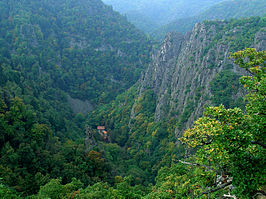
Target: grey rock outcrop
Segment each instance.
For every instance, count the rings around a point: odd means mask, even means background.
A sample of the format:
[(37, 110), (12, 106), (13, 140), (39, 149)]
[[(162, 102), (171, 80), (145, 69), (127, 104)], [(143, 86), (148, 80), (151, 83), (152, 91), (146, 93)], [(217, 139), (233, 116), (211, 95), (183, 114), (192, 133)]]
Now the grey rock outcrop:
[(69, 95), (67, 95), (67, 101), (70, 107), (75, 114), (81, 113), (84, 114), (84, 115), (93, 110), (93, 105), (87, 100), (85, 101), (81, 101), (83, 100), (73, 98)]
[[(140, 80), (139, 95), (148, 89), (153, 89), (156, 96), (156, 100), (155, 121), (158, 121), (175, 116), (180, 125), (176, 129), (177, 136), (184, 129), (191, 127), (193, 122), (202, 115), (205, 105), (211, 104), (210, 98), (212, 95), (210, 88), (210, 82), (214, 79), (215, 75), (225, 69), (229, 69), (235, 73), (240, 74), (245, 74), (245, 72), (237, 66), (233, 65), (232, 60), (227, 59), (230, 54), (232, 41), (228, 41), (227, 35), (233, 37), (242, 30), (238, 27), (226, 32), (217, 42), (217, 36), (220, 30), (214, 25), (207, 25), (203, 23), (201, 24), (196, 24), (192, 32), (184, 36), (178, 33), (172, 33), (168, 34), (163, 42), (159, 51), (152, 56), (152, 62)], [(266, 35), (264, 29), (255, 35), (254, 41), (254, 45), (249, 47), (255, 47), (260, 50), (265, 49)], [(241, 91), (239, 93), (235, 95), (241, 95)]]

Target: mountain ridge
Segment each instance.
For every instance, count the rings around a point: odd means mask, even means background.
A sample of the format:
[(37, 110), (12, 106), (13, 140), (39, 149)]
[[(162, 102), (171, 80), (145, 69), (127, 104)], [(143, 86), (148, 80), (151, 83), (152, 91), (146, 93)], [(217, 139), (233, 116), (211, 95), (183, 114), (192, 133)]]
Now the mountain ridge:
[(158, 40), (162, 40), (165, 34), (172, 31), (180, 32), (184, 34), (189, 31), (191, 31), (195, 23), (204, 21), (205, 20), (224, 20), (232, 18), (236, 18), (256, 16), (261, 16), (265, 15), (266, 2), (265, 0), (259, 1), (261, 0), (255, 0), (251, 1), (247, 0), (228, 0), (216, 4), (204, 11), (195, 16), (183, 18), (176, 20), (172, 22), (167, 25), (163, 26), (151, 33), (151, 36)]
[[(104, 0), (105, 4), (112, 5), (114, 9), (127, 16), (128, 16), (129, 21), (142, 30), (147, 33), (149, 33), (157, 27), (167, 24), (176, 19), (182, 18), (186, 16), (193, 16), (200, 12), (200, 11), (205, 9), (218, 2), (225, 1), (223, 0), (192, 0), (188, 1), (182, 0), (177, 0), (173, 1), (169, 0), (157, 1), (153, 1), (152, 3), (148, 0), (139, 1), (115, 0)], [(154, 28), (149, 26), (154, 25)]]

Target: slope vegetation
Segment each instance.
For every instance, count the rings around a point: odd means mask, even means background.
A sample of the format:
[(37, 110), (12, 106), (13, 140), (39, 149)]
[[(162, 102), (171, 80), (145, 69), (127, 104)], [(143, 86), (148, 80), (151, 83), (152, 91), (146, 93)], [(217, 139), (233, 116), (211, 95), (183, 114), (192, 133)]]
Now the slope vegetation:
[[(101, 123), (106, 126), (111, 135), (112, 141), (120, 145), (127, 154), (127, 158), (124, 162), (125, 166), (130, 163), (130, 166), (126, 166), (125, 173), (132, 174), (139, 180), (139, 177), (145, 183), (149, 182), (151, 176), (155, 177), (158, 170), (163, 166), (169, 166), (176, 159), (182, 158), (185, 154), (185, 150), (178, 140), (182, 135), (184, 129), (189, 128), (196, 119), (202, 115), (205, 106), (210, 104), (215, 105), (222, 103), (228, 108), (239, 107), (244, 107), (243, 97), (244, 93), (238, 81), (239, 77), (245, 72), (235, 65), (228, 59), (230, 52), (234, 52), (249, 47), (255, 47), (260, 50), (265, 49), (265, 18), (254, 17), (249, 19), (213, 22), (206, 22), (196, 25), (191, 34), (185, 37), (182, 34), (174, 33), (167, 35), (161, 47), (157, 53), (153, 54), (153, 60), (143, 76), (137, 84), (125, 93), (117, 97), (115, 101), (108, 105), (103, 106), (92, 113), (89, 120), (89, 124)], [(124, 165), (120, 163), (116, 168), (122, 170)]]
[(0, 1), (0, 158), (0, 179), (13, 190), (17, 190), (24, 195), (35, 193), (52, 178), (61, 178), (61, 183), (69, 183), (74, 176), (86, 185), (101, 180), (105, 181), (111, 178), (110, 168), (103, 159), (101, 153), (94, 151), (88, 152), (83, 141), (78, 139), (85, 137), (85, 123), (86, 115), (79, 113), (74, 115), (73, 111), (77, 112), (81, 111), (85, 113), (94, 106), (111, 101), (117, 94), (127, 89), (136, 82), (149, 59), (151, 43), (142, 33), (126, 21), (126, 19), (98, 0), (10, 0)]

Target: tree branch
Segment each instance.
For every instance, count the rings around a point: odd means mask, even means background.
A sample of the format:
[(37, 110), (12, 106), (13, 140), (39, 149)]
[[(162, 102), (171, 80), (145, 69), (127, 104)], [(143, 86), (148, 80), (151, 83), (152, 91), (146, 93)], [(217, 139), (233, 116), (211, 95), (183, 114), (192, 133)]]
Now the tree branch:
[(255, 199), (257, 196), (261, 195), (266, 196), (266, 193), (264, 191), (260, 190), (256, 192), (256, 194), (251, 198)]
[(257, 144), (263, 147), (264, 148), (266, 148), (266, 144), (262, 143), (258, 141), (251, 141), (252, 144)]
[(214, 189), (210, 190), (206, 192), (203, 192), (201, 195), (212, 193), (222, 189), (232, 184), (232, 181), (230, 181)]
[(223, 196), (227, 198), (229, 197), (230, 198), (237, 199), (235, 195), (228, 195), (224, 194)]

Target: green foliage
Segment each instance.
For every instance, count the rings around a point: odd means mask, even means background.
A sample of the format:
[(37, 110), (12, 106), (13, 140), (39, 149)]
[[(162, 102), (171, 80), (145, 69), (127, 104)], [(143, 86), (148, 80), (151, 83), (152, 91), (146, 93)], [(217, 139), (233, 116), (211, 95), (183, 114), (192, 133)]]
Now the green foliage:
[(248, 71), (252, 75), (241, 77), (240, 81), (248, 90), (246, 112), (245, 114), (240, 108), (227, 109), (222, 105), (218, 107), (210, 107), (206, 109), (204, 116), (196, 121), (193, 128), (187, 130), (181, 140), (185, 143), (194, 148), (200, 146), (196, 153), (197, 161), (201, 164), (210, 165), (213, 169), (218, 170), (230, 176), (235, 187), (234, 192), (242, 198), (249, 198), (256, 194), (256, 191), (260, 190), (265, 184), (265, 144), (264, 128), (266, 122), (265, 113), (265, 82), (265, 69), (266, 51), (256, 52), (256, 49), (246, 49), (232, 54), (236, 64)]
[(0, 162), (0, 177), (3, 178), (3, 184), (7, 185), (13, 189), (21, 192), (25, 195), (35, 193), (43, 185), (48, 182), (50, 178), (62, 177), (62, 183), (68, 183), (74, 177), (82, 181), (86, 185), (100, 180), (98, 179), (106, 180), (111, 177), (108, 173), (108, 168), (103, 159), (100, 153), (92, 151), (88, 153), (82, 144), (78, 144), (71, 141), (62, 144), (57, 137), (53, 137), (51, 128), (47, 125), (38, 123), (37, 115), (30, 106), (25, 105), (20, 98), (16, 97), (12, 99), (4, 98), (0, 98), (1, 105), (0, 110), (0, 127), (1, 131), (0, 142), (0, 153), (1, 157)]
[(224, 22), (226, 23), (221, 23), (218, 21), (205, 21), (204, 23), (205, 25), (208, 30), (211, 26), (215, 26), (216, 31), (218, 32), (207, 48), (207, 49), (218, 43), (222, 43), (227, 42), (230, 46), (230, 51), (233, 52), (247, 48), (253, 45), (254, 41), (255, 34), (259, 31), (265, 31), (262, 29), (264, 29), (266, 22), (266, 18), (265, 16), (263, 17), (252, 17), (244, 19), (231, 19), (227, 21)]
[(145, 188), (141, 186), (131, 186), (130, 183), (130, 177), (126, 177), (122, 182), (118, 183), (113, 187), (110, 187), (110, 185), (102, 183), (98, 183), (88, 187), (85, 189), (80, 191), (80, 195), (79, 195), (74, 198), (93, 198), (102, 199), (100, 198), (107, 199), (140, 199), (146, 192)]
[[(142, 156), (148, 157), (148, 153), (151, 149), (147, 148), (140, 150), (136, 150), (134, 140), (139, 139), (143, 139), (144, 137), (142, 133), (153, 119), (152, 114), (155, 108), (155, 103), (153, 91), (149, 90), (137, 98), (137, 84), (123, 94), (118, 96), (114, 102), (108, 105), (103, 106), (90, 114), (88, 123), (92, 126), (100, 124), (106, 126), (111, 138), (112, 142), (118, 143), (122, 147), (126, 147), (127, 151), (119, 149), (118, 145), (110, 144), (106, 144), (103, 146), (106, 156), (113, 166), (113, 170), (117, 172), (120, 175), (132, 175), (136, 184), (143, 182), (145, 179), (149, 179), (147, 170), (150, 169), (150, 162), (146, 163), (142, 162), (143, 158)], [(131, 119), (131, 111), (133, 108), (135, 117)], [(132, 165), (128, 169), (128, 165)], [(130, 126), (128, 125), (130, 120)], [(135, 146), (132, 149), (131, 146)], [(144, 167), (145, 164), (148, 167)], [(120, 154), (119, 156), (115, 154)]]
[[(122, 149), (120, 151), (117, 145), (109, 144), (104, 144), (103, 148), (107, 157), (115, 172), (119, 175), (125, 176), (132, 175), (133, 183), (147, 185), (152, 182), (157, 172), (162, 166), (169, 165), (174, 157), (180, 157), (174, 154), (182, 154), (183, 151), (182, 146), (176, 148), (174, 135), (170, 133), (174, 130), (174, 126), (176, 122), (173, 117), (172, 121), (167, 120), (158, 122), (154, 122), (154, 115), (156, 100), (153, 90), (149, 89), (139, 95), (137, 92), (137, 85), (116, 98), (111, 104), (103, 106), (90, 114), (88, 123), (92, 126), (98, 124), (105, 125), (113, 142), (118, 143)], [(121, 154), (117, 158), (117, 153)]]
[(38, 193), (38, 198), (53, 198), (57, 199), (62, 198), (66, 195), (66, 190), (65, 190), (63, 185), (60, 184), (60, 180), (55, 180), (53, 179), (48, 183), (40, 188), (39, 195)]
[[(156, 97), (152, 88), (140, 93), (136, 84), (124, 93), (117, 95), (135, 83), (148, 62), (152, 42), (127, 22), (125, 18), (116, 13), (109, 7), (96, 0), (83, 1), (61, 0), (41, 1), (23, 0), (0, 1), (0, 154), (0, 198), (19, 198), (23, 197), (36, 198), (129, 198), (157, 197), (168, 198), (173, 196), (179, 198), (188, 197), (191, 192), (196, 195), (213, 181), (213, 172), (205, 173), (203, 168), (193, 170), (190, 175), (187, 168), (175, 164), (170, 168), (164, 168), (160, 171), (153, 191), (150, 185), (160, 168), (165, 166), (170, 167), (174, 159), (180, 159), (184, 153), (184, 148), (177, 143), (175, 132), (177, 121), (175, 114), (161, 121), (155, 121)], [(238, 164), (232, 164), (234, 169), (228, 171), (234, 178), (234, 182), (245, 194), (261, 186), (257, 171), (253, 164), (262, 157), (261, 148), (249, 146), (247, 141), (260, 143), (265, 141), (261, 132), (266, 122), (258, 116), (248, 118), (238, 109), (233, 109), (231, 119), (236, 115), (242, 119), (236, 125), (251, 125), (242, 129), (245, 138), (233, 138), (247, 144), (238, 151), (241, 157), (234, 157), (235, 153), (226, 154), (227, 150), (222, 151), (223, 161), (213, 155), (214, 168), (218, 163), (227, 168), (229, 159), (244, 158), (256, 182), (251, 182), (252, 177), (242, 171)], [(262, 67), (254, 68), (247, 67), (258, 79), (242, 79), (249, 89), (255, 87), (253, 95), (249, 94), (249, 99), (253, 103), (247, 105), (247, 115), (256, 115), (264, 112), (265, 105), (260, 105), (264, 98), (263, 76), (260, 71)], [(90, 151), (83, 140), (85, 123), (93, 128), (99, 125), (105, 125), (111, 142), (97, 140), (97, 146), (92, 146)], [(69, 96), (91, 102), (98, 107), (87, 116), (80, 113), (74, 115), (68, 102)], [(181, 118), (181, 122), (186, 121), (194, 109), (194, 105), (199, 99), (201, 94), (198, 90), (196, 95), (187, 106)], [(260, 29), (265, 21), (261, 19), (250, 19), (250, 25), (243, 29), (251, 28), (247, 35), (253, 35), (256, 28), (252, 29), (252, 25), (257, 22)], [(241, 177), (235, 177), (236, 172), (248, 178), (250, 187), (246, 190)], [(222, 81), (227, 81), (236, 78), (231, 74), (223, 74)], [(254, 53), (255, 60), (250, 55), (250, 61), (254, 61), (261, 56)], [(243, 22), (231, 22), (230, 26), (241, 24)], [(249, 129), (253, 131), (252, 135), (244, 133)], [(202, 177), (188, 180), (197, 175)], [(222, 111), (227, 112), (225, 108), (219, 107)], [(249, 160), (250, 154), (256, 154)], [(205, 161), (203, 155), (199, 161)], [(251, 43), (249, 38), (245, 45)], [(261, 95), (255, 93), (260, 89)], [(193, 184), (199, 187), (192, 189)]]
[(233, 107), (243, 107), (243, 102), (241, 102), (241, 98), (236, 99), (236, 95), (239, 91), (240, 87), (239, 82), (239, 78), (240, 76), (230, 70), (223, 70), (215, 76), (213, 80), (210, 83), (210, 89), (213, 95), (213, 97), (211, 98), (213, 105), (217, 106), (221, 104), (223, 104), (226, 108)]
[[(200, 195), (206, 186), (212, 185), (215, 180), (215, 176), (213, 171), (204, 171), (204, 168), (199, 168), (191, 166), (184, 165), (180, 163), (176, 164), (176, 163), (171, 165), (171, 167), (164, 167), (160, 169), (156, 178), (156, 184), (150, 193), (143, 198), (147, 199), (151, 199), (155, 198), (158, 199), (187, 198), (187, 199), (195, 197), (200, 198), (206, 198), (206, 195)], [(209, 196), (213, 197), (211, 198), (216, 198), (216, 193)]]
[(144, 187), (139, 185), (135, 186), (130, 186), (131, 180), (131, 176), (123, 178), (112, 187), (107, 183), (99, 182), (85, 188), (82, 188), (82, 185), (79, 180), (73, 179), (72, 182), (64, 185), (62, 184), (60, 179), (53, 179), (48, 183), (46, 185), (42, 186), (38, 194), (28, 198), (35, 199), (45, 199), (49, 198), (60, 199), (68, 198), (79, 199), (119, 199), (139, 199), (147, 193), (148, 189)]
[[(51, 86), (64, 91), (76, 98), (93, 101), (95, 103), (104, 103), (108, 102), (121, 92), (128, 88), (136, 82), (148, 61), (152, 43), (140, 32), (127, 22), (125, 17), (120, 16), (118, 13), (113, 12), (111, 8), (98, 1), (92, 0), (84, 3), (80, 0), (74, 4), (70, 1), (21, 1), (15, 0), (10, 2), (4, 1), (2, 5), (5, 14), (1, 16), (1, 30), (0, 38), (2, 43), (1, 48), (4, 52), (1, 55), (1, 62), (11, 66), (11, 70), (17, 71), (10, 73), (11, 77), (15, 80), (19, 73), (25, 78), (19, 81), (23, 83), (28, 79), (37, 84), (43, 78), (50, 82)], [(103, 91), (105, 91), (105, 96), (100, 100)], [(21, 78), (17, 78), (17, 82)]]
[(23, 196), (35, 193), (51, 179), (61, 178), (63, 186), (74, 178), (79, 179), (85, 186), (101, 181), (113, 182), (113, 177), (105, 160), (118, 159), (120, 148), (110, 145), (106, 154), (97, 147), (94, 152), (88, 152), (81, 139), (84, 135), (84, 129), (87, 116), (80, 113), (76, 115), (72, 112), (68, 97), (77, 98), (84, 101), (88, 100), (95, 106), (109, 102), (119, 93), (133, 85), (137, 80), (148, 62), (152, 42), (132, 25), (123, 17), (98, 0), (83, 1), (53, 0), (49, 1), (43, 0), (38, 1), (30, 0), (0, 1), (0, 120), (0, 175), (5, 186), (20, 192)]
[(82, 188), (82, 183), (76, 179), (72, 179), (72, 182), (64, 185), (61, 184), (61, 180), (59, 179), (53, 179), (48, 183), (41, 187), (39, 193), (35, 196), (32, 197), (32, 199), (36, 198), (41, 199), (51, 198), (55, 199), (68, 198), (72, 198), (76, 195), (75, 194), (79, 193), (78, 190), (81, 186)]
[[(1, 183), (0, 184), (0, 197), (3, 199), (21, 199), (20, 195), (14, 190)], [(0, 177), (0, 181), (2, 180)]]

